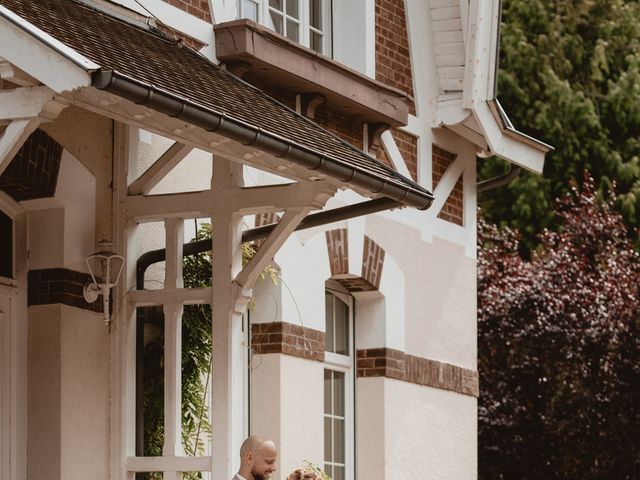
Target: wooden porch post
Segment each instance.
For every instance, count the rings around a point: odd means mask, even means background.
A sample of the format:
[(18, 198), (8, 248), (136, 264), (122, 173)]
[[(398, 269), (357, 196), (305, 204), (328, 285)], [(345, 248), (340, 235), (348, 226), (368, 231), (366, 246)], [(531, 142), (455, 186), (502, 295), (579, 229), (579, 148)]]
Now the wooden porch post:
[(243, 345), (242, 316), (250, 294), (239, 287), (233, 281), (242, 268), (241, 231), (241, 215), (233, 211), (232, 206), (223, 201), (215, 205), (218, 191), (243, 187), (242, 166), (223, 159), (214, 159), (212, 186), (214, 204), (211, 216), (213, 236), (212, 287), (213, 384), (212, 388), (211, 405), (213, 433), (212, 438), (212, 479), (231, 479), (239, 467), (239, 448), (247, 432), (244, 413), (243, 357), (246, 353)]

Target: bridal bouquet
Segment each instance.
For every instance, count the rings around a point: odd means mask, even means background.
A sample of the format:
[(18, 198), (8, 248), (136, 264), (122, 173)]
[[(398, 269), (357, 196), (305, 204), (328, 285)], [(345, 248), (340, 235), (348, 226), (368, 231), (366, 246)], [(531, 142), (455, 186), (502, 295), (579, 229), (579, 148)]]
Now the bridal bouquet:
[(331, 480), (328, 474), (317, 465), (315, 465), (309, 462), (305, 462), (305, 466), (294, 471), (288, 476), (286, 480)]

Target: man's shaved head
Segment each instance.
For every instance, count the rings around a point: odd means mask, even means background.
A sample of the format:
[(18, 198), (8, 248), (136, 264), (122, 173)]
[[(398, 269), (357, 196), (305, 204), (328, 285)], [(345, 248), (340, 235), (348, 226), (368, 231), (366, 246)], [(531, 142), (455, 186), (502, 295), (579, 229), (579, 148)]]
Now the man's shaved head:
[(275, 470), (277, 457), (277, 450), (274, 442), (258, 435), (252, 435), (245, 440), (240, 449), (240, 457), (241, 461), (240, 474), (247, 480), (267, 480)]

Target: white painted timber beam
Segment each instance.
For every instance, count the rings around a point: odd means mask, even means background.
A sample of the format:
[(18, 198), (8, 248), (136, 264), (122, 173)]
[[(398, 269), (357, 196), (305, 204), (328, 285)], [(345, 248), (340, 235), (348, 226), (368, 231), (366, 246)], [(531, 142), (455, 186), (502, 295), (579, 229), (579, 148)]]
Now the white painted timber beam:
[(191, 218), (209, 217), (208, 211), (213, 200), (212, 192), (208, 190), (207, 191), (144, 196), (127, 196), (127, 219), (137, 222), (159, 220), (172, 217)]
[(39, 82), (34, 78), (25, 72), (14, 66), (4, 59), (0, 58), (0, 79), (5, 80), (20, 86), (36, 86)]
[(127, 196), (127, 211), (128, 219), (139, 222), (159, 220), (171, 217), (192, 218), (210, 217), (211, 207), (232, 211), (240, 215), (244, 215), (280, 211), (296, 207), (307, 206), (318, 209), (322, 207), (335, 191), (336, 187), (324, 181), (316, 182), (302, 182), (283, 185), (237, 188), (224, 188), (219, 190), (143, 196)]
[(301, 207), (286, 210), (284, 215), (272, 232), (248, 263), (236, 277), (234, 281), (242, 288), (251, 289), (261, 273), (264, 269), (291, 234), (312, 209), (311, 207)]
[(161, 155), (143, 174), (130, 185), (128, 191), (131, 196), (147, 194), (174, 168), (193, 150), (193, 146), (184, 145), (176, 141), (172, 146), (168, 148), (166, 152)]
[(186, 472), (211, 471), (211, 456), (154, 456), (150, 457), (126, 457), (126, 470), (129, 472), (154, 472), (158, 471), (175, 472)]
[(242, 215), (262, 213), (273, 211), (281, 211), (290, 208), (306, 206), (321, 208), (336, 191), (336, 187), (324, 181), (316, 181), (314, 182), (300, 182), (288, 184), (237, 188), (226, 188), (215, 192), (217, 203), (222, 204), (233, 211)]
[(0, 4), (0, 56), (57, 92), (67, 91), (91, 85), (91, 72), (96, 70), (100, 67), (93, 62), (61, 42), (23, 19), (4, 6)]
[(440, 180), (433, 193), (434, 195), (434, 200), (431, 206), (426, 212), (429, 217), (434, 218), (439, 214), (454, 188), (464, 169), (464, 165), (462, 157), (458, 156), (454, 162), (449, 166)]
[(132, 308), (163, 305), (168, 302), (175, 304), (187, 305), (202, 304), (211, 304), (211, 287), (206, 288), (188, 289), (182, 288), (150, 290), (133, 290), (128, 295), (129, 304)]
[(0, 91), (0, 120), (6, 120), (30, 118), (39, 116), (47, 102), (53, 99), (55, 92), (49, 88), (44, 86), (38, 87), (25, 87), (9, 90)]
[(19, 150), (32, 132), (36, 129), (41, 122), (39, 118), (26, 119), (16, 120), (10, 123), (6, 128), (0, 140), (0, 176), (8, 166), (15, 155)]
[[(164, 303), (163, 308), (165, 326), (164, 349), (164, 435), (163, 456), (180, 456), (184, 453), (182, 443), (182, 396), (181, 392), (182, 350), (182, 324), (183, 306), (180, 302)], [(165, 222), (166, 252), (164, 288), (183, 288), (183, 264), (182, 257), (184, 230), (184, 222), (182, 218), (168, 218)], [(176, 474), (169, 476), (176, 478)]]
[(382, 133), (381, 138), (382, 144), (384, 149), (396, 170), (402, 175), (408, 178), (411, 178), (411, 174), (408, 169), (405, 161), (397, 145), (393, 136), (389, 130)]

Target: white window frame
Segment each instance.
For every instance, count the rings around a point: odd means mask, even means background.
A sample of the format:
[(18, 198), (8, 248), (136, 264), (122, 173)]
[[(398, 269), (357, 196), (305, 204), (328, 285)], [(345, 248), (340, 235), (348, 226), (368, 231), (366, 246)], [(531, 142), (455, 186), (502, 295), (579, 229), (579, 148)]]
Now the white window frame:
[[(344, 373), (345, 385), (344, 391), (345, 395), (345, 403), (344, 407), (345, 417), (345, 437), (344, 441), (345, 449), (345, 480), (355, 480), (355, 400), (354, 396), (355, 388), (354, 362), (355, 356), (354, 321), (354, 300), (352, 296), (345, 293), (338, 292), (332, 287), (324, 291), (334, 296), (345, 303), (348, 307), (349, 313), (348, 323), (349, 327), (349, 355), (343, 355), (325, 351), (324, 370), (329, 370)], [(325, 417), (324, 408), (323, 409), (323, 418)]]
[[(297, 43), (307, 48), (311, 48), (310, 37), (311, 32), (322, 33), (323, 37), (322, 42), (322, 50), (320, 53), (328, 57), (333, 57), (332, 46), (332, 32), (333, 0), (322, 0), (322, 23), (325, 29), (321, 32), (310, 25), (309, 0), (296, 0), (300, 3), (298, 10), (300, 14), (300, 18), (295, 20), (299, 22), (299, 39)], [(286, 9), (286, 0), (283, 0), (283, 11), (281, 11), (269, 6), (269, 0), (247, 0), (256, 5), (258, 13), (258, 22), (268, 28), (273, 29), (270, 20), (270, 12), (271, 10), (281, 13), (283, 18), (283, 25), (284, 29), (282, 35), (285, 36), (286, 26), (286, 19), (291, 18), (285, 13)], [(240, 0), (238, 8), (240, 18), (246, 18), (243, 5), (245, 0)]]

